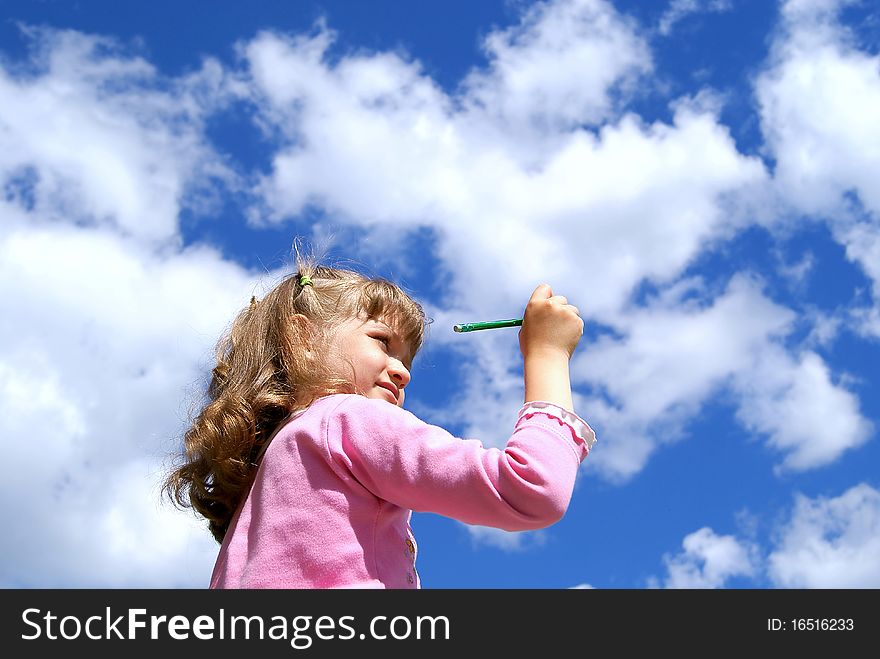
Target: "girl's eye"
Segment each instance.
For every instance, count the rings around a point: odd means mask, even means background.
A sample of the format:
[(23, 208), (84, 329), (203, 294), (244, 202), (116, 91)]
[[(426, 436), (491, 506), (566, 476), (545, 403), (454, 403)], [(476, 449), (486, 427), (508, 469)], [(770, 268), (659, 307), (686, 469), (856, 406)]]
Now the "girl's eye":
[(375, 336), (374, 338), (382, 343), (387, 347), (389, 346), (390, 341), (388, 337), (384, 336)]

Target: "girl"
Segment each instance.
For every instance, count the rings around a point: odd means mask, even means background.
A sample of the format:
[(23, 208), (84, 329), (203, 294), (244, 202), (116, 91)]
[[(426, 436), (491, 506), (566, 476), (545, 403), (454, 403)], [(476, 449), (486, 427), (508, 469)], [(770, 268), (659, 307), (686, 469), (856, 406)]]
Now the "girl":
[(419, 588), (420, 582), (415, 567), (416, 545), (409, 523), (412, 510), (434, 512), (468, 523), (514, 530), (539, 529), (559, 521), (568, 507), (578, 468), (595, 441), (593, 430), (574, 413), (567, 365), (584, 329), (578, 310), (544, 284), (537, 287), (527, 304), (519, 337), (524, 362), (525, 402), (505, 449), (484, 448), (478, 440), (461, 440), (402, 409), (412, 362), (422, 343), (426, 320), (422, 307), (394, 284), (346, 270), (300, 261), (299, 271), (240, 313), (219, 345), (207, 402), (185, 435), (185, 463), (169, 476), (164, 489), (180, 506), (190, 505), (207, 520), (211, 531), (221, 546), (210, 583), (211, 588)]

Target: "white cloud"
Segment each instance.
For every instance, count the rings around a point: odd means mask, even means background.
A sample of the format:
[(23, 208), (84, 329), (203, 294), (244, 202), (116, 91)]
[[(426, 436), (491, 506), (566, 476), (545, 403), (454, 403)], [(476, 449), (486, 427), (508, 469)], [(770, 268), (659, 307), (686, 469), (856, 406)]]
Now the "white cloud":
[(730, 535), (719, 536), (710, 528), (704, 527), (685, 537), (682, 543), (683, 551), (673, 556), (665, 556), (664, 560), (667, 570), (667, 575), (662, 585), (667, 588), (702, 589), (724, 587), (728, 580), (735, 577), (753, 577), (759, 572), (760, 564), (757, 548)]
[[(876, 560), (880, 552), (880, 492), (866, 483), (860, 483), (836, 497), (796, 495), (791, 514), (773, 526), (771, 538), (772, 548), (763, 550), (752, 537), (758, 521), (753, 513), (739, 513), (740, 521), (745, 518), (747, 538), (717, 535), (712, 529), (705, 527), (685, 537), (682, 552), (662, 557), (668, 571), (661, 584), (669, 588), (723, 588), (731, 577), (741, 577), (758, 584), (767, 578), (772, 586), (784, 588), (877, 588), (880, 583), (880, 563)], [(649, 587), (660, 587), (661, 579), (652, 576), (648, 583)], [(763, 511), (760, 516), (773, 520), (778, 518), (770, 511)]]
[(732, 9), (732, 4), (731, 0), (671, 0), (669, 6), (660, 18), (658, 26), (658, 31), (661, 35), (668, 36), (672, 31), (674, 26), (687, 16), (698, 13), (712, 12), (717, 13), (728, 11)]
[(255, 278), (204, 246), (180, 249), (179, 218), (182, 209), (203, 210), (216, 183), (234, 183), (234, 177), (203, 136), (204, 116), (222, 106), (234, 89), (217, 62), (205, 61), (199, 70), (172, 80), (163, 78), (145, 59), (131, 55), (114, 40), (67, 31), (23, 28), (32, 45), (27, 61), (3, 63), (0, 73), (0, 217), (0, 443), (14, 465), (0, 485), (2, 499), (13, 502), (0, 548), (5, 559), (0, 582), (8, 586), (117, 586), (205, 585), (216, 545), (195, 520), (160, 503), (158, 488), (166, 461), (186, 421), (188, 399), (197, 399), (217, 336), (257, 285)]
[(880, 284), (877, 253), (880, 242), (880, 190), (875, 182), (880, 178), (880, 126), (875, 118), (880, 115), (880, 57), (863, 48), (854, 34), (837, 21), (840, 9), (854, 3), (837, 0), (791, 0), (782, 5), (782, 24), (774, 41), (766, 70), (756, 80), (755, 88), (767, 152), (776, 161), (773, 178), (777, 193), (789, 210), (787, 216), (799, 218), (804, 214), (828, 222), (835, 239), (846, 247), (847, 257), (859, 265), (872, 280), (875, 308), (851, 315), (857, 330), (880, 336), (880, 324), (876, 323)]
[(756, 91), (767, 148), (776, 160), (774, 179), (786, 201), (797, 210), (813, 215), (845, 216), (851, 203), (845, 194), (854, 192), (868, 211), (880, 214), (880, 192), (874, 183), (880, 172), (880, 127), (874, 118), (880, 114), (880, 58), (859, 50), (852, 36), (834, 20), (833, 13), (807, 12), (806, 5), (827, 4), (826, 10), (840, 3), (801, 3), (787, 3), (783, 12), (785, 19), (779, 35), (773, 44), (768, 69), (756, 80)]
[(352, 216), (365, 223), (405, 217), (416, 222), (447, 192), (453, 193), (463, 180), (452, 170), (433, 166), (440, 152), (454, 159), (461, 138), (445, 128), (445, 98), (430, 80), (420, 75), (418, 64), (405, 62), (393, 54), (345, 57), (334, 69), (323, 63), (324, 52), (330, 45), (332, 33), (323, 31), (313, 37), (289, 39), (275, 34), (261, 34), (244, 49), (266, 121), (296, 140), (294, 145), (281, 150), (275, 157), (272, 175), (264, 179), (257, 191), (264, 196), (269, 220), (299, 214), (307, 204), (320, 204), (332, 212)]
[(572, 377), (576, 383), (590, 385), (598, 393), (579, 402), (579, 409), (602, 428), (600, 435), (619, 439), (609, 442), (591, 458), (593, 465), (617, 478), (626, 478), (641, 470), (652, 453), (663, 444), (681, 439), (681, 424), (697, 413), (702, 402), (722, 387), (734, 373), (750, 368), (753, 355), (775, 337), (785, 333), (792, 320), (791, 313), (765, 299), (756, 284), (745, 278), (736, 278), (729, 284), (728, 290), (708, 304), (700, 304), (708, 296), (700, 280), (684, 282), (646, 305), (621, 314), (614, 326), (620, 337), (604, 336), (580, 349), (572, 365)]
[[(323, 208), (333, 220), (369, 226), (379, 223), (401, 233), (422, 226), (434, 228), (439, 241), (437, 254), (451, 275), (449, 291), (456, 304), (487, 314), (486, 299), (500, 306), (520, 305), (540, 279), (549, 279), (590, 303), (582, 305), (589, 314), (601, 316), (617, 308), (644, 276), (664, 281), (674, 277), (704, 246), (738, 229), (737, 195), (766, 178), (761, 161), (740, 155), (727, 130), (719, 124), (714, 109), (693, 98), (675, 103), (674, 122), (646, 125), (635, 115), (626, 115), (595, 132), (563, 127), (534, 138), (467, 102), (475, 93), (471, 85), (462, 98), (449, 98), (412, 63), (390, 54), (348, 56), (333, 64), (323, 57), (333, 35), (323, 30), (308, 38), (263, 34), (245, 47), (264, 120), (295, 137), (275, 155), (273, 170), (256, 188), (264, 202), (264, 219), (277, 221), (299, 214), (310, 204)], [(504, 58), (538, 57), (537, 48), (551, 48), (543, 34), (558, 24), (557, 12), (583, 6), (564, 2), (525, 21), (524, 33), (502, 53)], [(606, 4), (589, 3), (581, 22), (596, 21), (582, 38), (589, 42), (614, 14)], [(610, 70), (629, 48), (620, 45), (615, 53), (603, 51), (594, 68)], [(571, 39), (561, 39), (552, 49), (578, 47)], [(628, 43), (639, 41), (632, 31)]]
[(820, 496), (812, 499), (798, 495), (791, 519), (780, 529), (777, 546), (768, 557), (768, 573), (776, 586), (790, 588), (880, 588), (880, 511), (880, 492), (863, 482), (851, 488), (838, 497), (830, 498)]
[(858, 447), (872, 435), (873, 425), (860, 414), (858, 398), (841, 383), (832, 382), (829, 367), (815, 351), (792, 357), (781, 343), (794, 329), (795, 313), (765, 298), (759, 281), (736, 275), (722, 294), (713, 297), (700, 280), (684, 280), (648, 303), (622, 313), (614, 326), (620, 337), (604, 336), (579, 350), (572, 367), (573, 382), (593, 388), (596, 394), (578, 398), (578, 408), (601, 428), (600, 434), (616, 438), (590, 457), (591, 464), (612, 479), (626, 479), (641, 470), (657, 447), (681, 438), (683, 423), (697, 414), (704, 401), (723, 389), (736, 393), (737, 415), (745, 427), (766, 436), (769, 447), (784, 456), (781, 469), (803, 470), (826, 466), (847, 450)]
[[(16, 465), (0, 483), (0, 498), (16, 502), (5, 519), (8, 532), (0, 540), (0, 551), (6, 560), (0, 572), (0, 584), (35, 586), (115, 586), (205, 585), (204, 569), (217, 550), (209, 535), (168, 505), (160, 506), (158, 488), (167, 456), (177, 449), (176, 440), (187, 418), (187, 400), (196, 400), (217, 336), (257, 284), (254, 279), (210, 250), (201, 247), (161, 255), (108, 231), (55, 225), (6, 227), (0, 238), (0, 434), (5, 456)], [(46, 547), (64, 547), (65, 551), (46, 551)]]
[(176, 239), (179, 210), (199, 203), (193, 195), (209, 177), (232, 181), (232, 175), (203, 139), (201, 132), (205, 109), (196, 98), (213, 96), (219, 103), (222, 78), (217, 63), (207, 62), (203, 70), (171, 85), (144, 59), (127, 55), (114, 40), (72, 32), (29, 28), (24, 30), (34, 52), (27, 66), (0, 68), (0, 183), (13, 201), (37, 211), (44, 220), (113, 226), (139, 239), (161, 242)]
[[(618, 329), (627, 333), (626, 341), (605, 337), (586, 347), (576, 365), (578, 377), (600, 383), (611, 396), (628, 410), (645, 419), (661, 416), (678, 401), (699, 401), (708, 394), (708, 390), (742, 368), (750, 368), (753, 357), (771, 338), (785, 334), (794, 317), (791, 312), (774, 304), (763, 296), (757, 283), (744, 277), (734, 277), (723, 295), (713, 300), (711, 306), (701, 306), (702, 297), (688, 301), (688, 293), (701, 293), (699, 281), (685, 282), (691, 285), (669, 290), (666, 296), (622, 316)], [(625, 360), (629, 368), (620, 368)]]
[(636, 34), (635, 27), (604, 0), (568, 0), (533, 4), (523, 15), (518, 25), (488, 34), (483, 44), (490, 63), (486, 70), (475, 70), (464, 80), (464, 105), (486, 114), (493, 126), (528, 134), (534, 129), (554, 131), (570, 129), (582, 124), (596, 124), (610, 117), (615, 109), (615, 93), (632, 86), (638, 77), (649, 72), (652, 66), (646, 43)]
[(827, 365), (818, 354), (808, 351), (796, 359), (777, 348), (761, 351), (760, 358), (753, 362), (751, 370), (739, 375), (735, 387), (742, 393), (737, 416), (748, 427), (768, 435), (768, 442), (771, 447), (786, 454), (780, 469), (799, 471), (825, 466), (836, 460), (844, 451), (856, 448), (869, 439), (873, 433), (873, 424), (860, 414), (858, 398), (840, 384), (833, 384)]

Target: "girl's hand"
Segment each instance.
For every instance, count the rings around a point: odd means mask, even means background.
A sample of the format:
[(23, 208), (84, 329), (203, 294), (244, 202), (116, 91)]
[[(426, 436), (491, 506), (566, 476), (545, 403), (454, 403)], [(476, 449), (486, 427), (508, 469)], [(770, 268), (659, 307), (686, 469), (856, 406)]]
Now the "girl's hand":
[(566, 361), (570, 359), (583, 333), (584, 324), (576, 307), (569, 304), (567, 298), (561, 295), (554, 295), (549, 284), (540, 284), (535, 290), (528, 301), (523, 318), (523, 323), (519, 333), (520, 348), (524, 359), (550, 357), (564, 355)]

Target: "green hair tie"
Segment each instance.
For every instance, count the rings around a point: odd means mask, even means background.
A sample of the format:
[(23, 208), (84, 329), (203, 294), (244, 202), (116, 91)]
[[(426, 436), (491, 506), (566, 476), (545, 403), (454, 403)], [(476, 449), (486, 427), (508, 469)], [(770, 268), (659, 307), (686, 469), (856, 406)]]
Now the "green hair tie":
[(304, 275), (302, 277), (301, 275), (299, 282), (301, 287), (310, 286), (314, 285), (312, 281), (308, 276)]

